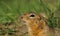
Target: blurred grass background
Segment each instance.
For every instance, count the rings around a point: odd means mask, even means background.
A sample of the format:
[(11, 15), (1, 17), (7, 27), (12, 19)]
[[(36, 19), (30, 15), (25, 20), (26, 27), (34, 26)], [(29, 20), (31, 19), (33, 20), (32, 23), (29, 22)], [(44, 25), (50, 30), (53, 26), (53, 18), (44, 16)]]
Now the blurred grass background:
[[(47, 15), (48, 19), (49, 26), (55, 28), (56, 27), (60, 28), (60, 22), (59, 24), (60, 20), (60, 0), (0, 0), (0, 36), (22, 36), (26, 36), (24, 35), (26, 33), (24, 32), (22, 32), (26, 29), (23, 28), (26, 27), (21, 25), (23, 24), (18, 24), (17, 19), (18, 21), (18, 17), (24, 13), (30, 12), (31, 11), (35, 11), (37, 13), (45, 13)], [(22, 28), (24, 30), (21, 32)], [(21, 33), (25, 33), (24, 34), (23, 34)], [(19, 30), (21, 31), (18, 31)], [(10, 34), (11, 35), (9, 35), (9, 34)], [(13, 34), (14, 35), (12, 35), (12, 34)], [(15, 34), (16, 34), (17, 35), (15, 35)]]

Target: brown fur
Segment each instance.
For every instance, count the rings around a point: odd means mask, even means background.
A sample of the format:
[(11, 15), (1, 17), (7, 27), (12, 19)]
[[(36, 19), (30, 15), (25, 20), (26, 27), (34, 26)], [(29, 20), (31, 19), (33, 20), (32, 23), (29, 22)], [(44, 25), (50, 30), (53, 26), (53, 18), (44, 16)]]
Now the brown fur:
[[(28, 28), (29, 36), (53, 36), (55, 35), (51, 35), (50, 32), (51, 32), (47, 23), (46, 24), (46, 19), (42, 16), (35, 13), (27, 13), (23, 15), (22, 14), (21, 19), (24, 23), (25, 22)], [(33, 14), (35, 16), (31, 18), (30, 16)]]

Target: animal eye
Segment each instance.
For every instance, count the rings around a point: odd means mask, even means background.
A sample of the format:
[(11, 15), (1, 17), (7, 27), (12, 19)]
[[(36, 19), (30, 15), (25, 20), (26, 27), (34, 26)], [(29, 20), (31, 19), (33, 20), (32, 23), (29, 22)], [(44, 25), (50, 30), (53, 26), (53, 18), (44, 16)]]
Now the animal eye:
[(34, 17), (36, 16), (32, 14), (31, 16), (30, 14), (30, 17)]

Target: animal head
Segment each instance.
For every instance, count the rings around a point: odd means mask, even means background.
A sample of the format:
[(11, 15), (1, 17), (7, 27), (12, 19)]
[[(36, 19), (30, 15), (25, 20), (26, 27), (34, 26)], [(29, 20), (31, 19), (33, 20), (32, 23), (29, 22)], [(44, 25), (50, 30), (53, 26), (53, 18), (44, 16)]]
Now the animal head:
[(29, 13), (27, 13), (23, 15), (20, 17), (23, 22), (26, 23), (30, 23), (34, 21), (40, 20), (41, 18), (38, 14), (31, 12)]

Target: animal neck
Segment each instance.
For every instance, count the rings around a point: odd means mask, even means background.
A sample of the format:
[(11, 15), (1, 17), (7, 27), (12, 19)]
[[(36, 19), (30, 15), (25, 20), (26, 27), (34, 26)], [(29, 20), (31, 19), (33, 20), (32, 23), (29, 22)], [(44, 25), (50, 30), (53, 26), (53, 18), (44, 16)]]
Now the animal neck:
[(28, 30), (29, 28), (29, 34), (32, 36), (38, 36), (39, 35), (40, 36), (39, 34), (40, 32), (41, 36), (42, 36), (44, 36), (42, 34), (44, 33), (47, 28), (46, 25), (42, 26), (43, 25), (40, 26), (35, 23), (34, 24), (30, 24)]

